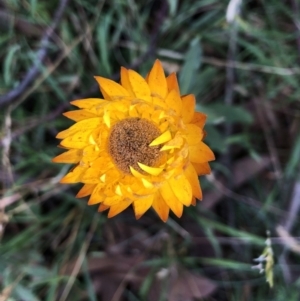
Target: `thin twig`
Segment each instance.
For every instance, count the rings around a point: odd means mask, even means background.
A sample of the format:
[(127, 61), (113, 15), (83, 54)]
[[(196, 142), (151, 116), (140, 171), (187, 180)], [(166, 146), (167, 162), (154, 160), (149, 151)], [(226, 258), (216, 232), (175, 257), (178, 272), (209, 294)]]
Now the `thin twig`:
[(59, 5), (55, 13), (53, 21), (46, 31), (41, 41), (41, 45), (40, 49), (36, 52), (36, 59), (32, 67), (28, 71), (21, 83), (17, 87), (10, 91), (6, 94), (0, 97), (0, 107), (11, 103), (21, 95), (22, 95), (33, 82), (39, 74), (41, 70), (41, 66), (43, 63), (47, 55), (50, 41), (54, 34), (54, 32), (62, 17), (66, 7), (69, 0), (61, 0)]
[(300, 242), (299, 237), (294, 237), (289, 234), (289, 230), (288, 232), (284, 227), (280, 226), (279, 226), (276, 228), (278, 235), (281, 237), (278, 239), (282, 240), (282, 244), (283, 244), (289, 249), (299, 254), (300, 254)]
[[(2, 184), (3, 182), (4, 191), (12, 186), (13, 182), (13, 174), (12, 167), (10, 159), (10, 150), (12, 141), (11, 132), (11, 126), (12, 124), (10, 110), (7, 110), (7, 111), (4, 118), (3, 130), (4, 136), (3, 141), (2, 158), (0, 166), (2, 166), (3, 170), (3, 179)], [(5, 206), (1, 207), (0, 208), (0, 239), (1, 239), (4, 233), (6, 223), (8, 222), (8, 218), (6, 214), (5, 213)], [(0, 203), (2, 203), (1, 199)]]
[[(279, 232), (282, 228), (286, 233), (290, 233), (295, 223), (298, 216), (298, 213), (300, 209), (300, 182), (295, 182), (294, 187), (290, 204), (290, 206), (287, 217), (288, 218), (284, 219), (285, 223), (283, 227), (279, 228)], [(283, 251), (279, 258), (279, 262), (282, 264), (283, 268), (283, 273), (286, 283), (291, 283), (292, 279), (292, 275), (290, 269), (288, 268), (286, 255), (287, 255), (289, 248), (290, 250), (290, 246), (288, 243), (287, 245)]]
[(286, 231), (290, 232), (297, 221), (298, 217), (298, 213), (300, 209), (300, 182), (298, 181), (299, 182), (295, 182), (292, 195), (291, 198), (290, 206), (288, 212), (288, 217), (285, 221), (284, 228)]
[(291, 68), (279, 67), (264, 65), (250, 63), (246, 63), (235, 61), (226, 62), (216, 58), (210, 57), (204, 57), (202, 62), (213, 65), (217, 67), (225, 67), (229, 66), (233, 68), (248, 71), (258, 72), (277, 75), (284, 76), (291, 76), (295, 75), (300, 74), (300, 68), (296, 67)]
[(5, 114), (3, 126), (3, 130), (2, 147), (3, 145), (1, 162), (2, 164), (4, 176), (3, 174), (3, 186), (5, 187), (9, 187), (12, 185), (13, 181), (13, 175), (10, 160), (10, 149), (12, 141), (12, 134), (11, 136), (12, 129), (11, 131), (12, 121), (11, 114), (10, 110), (7, 110), (6, 114)]

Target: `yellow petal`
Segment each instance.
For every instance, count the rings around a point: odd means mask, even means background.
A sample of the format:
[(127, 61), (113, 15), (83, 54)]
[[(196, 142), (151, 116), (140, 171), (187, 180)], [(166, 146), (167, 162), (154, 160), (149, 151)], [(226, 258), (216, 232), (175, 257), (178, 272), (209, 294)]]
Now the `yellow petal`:
[(120, 111), (124, 113), (128, 113), (128, 107), (131, 103), (131, 101), (127, 100), (131, 97), (127, 98), (122, 98), (121, 100), (117, 100), (113, 102), (109, 102), (111, 103), (106, 107), (111, 111), (115, 113), (117, 113), (117, 111)]
[(151, 112), (150, 113), (148, 108), (148, 110), (144, 109), (141, 114), (141, 118), (144, 119), (148, 119), (146, 120), (152, 121), (150, 116)]
[(121, 68), (121, 85), (128, 91), (131, 96), (135, 96), (132, 90), (131, 85), (129, 79), (128, 70), (126, 68), (122, 67)]
[(75, 149), (71, 149), (59, 155), (52, 159), (52, 162), (59, 163), (78, 163), (80, 160), (82, 156), (82, 150)]
[(186, 131), (185, 137), (189, 145), (195, 145), (197, 144), (201, 141), (203, 137), (203, 133), (202, 129), (197, 126), (193, 124), (187, 124), (185, 128), (185, 133)]
[(56, 138), (61, 139), (63, 139), (74, 134), (80, 130), (84, 130), (85, 131), (89, 130), (90, 131), (98, 127), (101, 123), (101, 119), (98, 117), (96, 118), (92, 118), (80, 121), (76, 123), (70, 127), (66, 130), (62, 131), (61, 132), (57, 134)]
[(153, 112), (153, 107), (147, 103), (145, 102), (141, 103), (138, 103), (136, 107), (139, 114), (140, 115), (141, 115), (146, 112), (149, 114), (152, 114)]
[(181, 98), (182, 100), (182, 104), (183, 108), (182, 113), (183, 122), (186, 123), (192, 122), (191, 121), (195, 112), (195, 107), (196, 103), (195, 96), (192, 94), (188, 94), (190, 95), (186, 95)]
[(106, 179), (106, 174), (104, 174), (99, 177), (102, 182), (105, 183)]
[(152, 206), (161, 219), (165, 222), (167, 221), (169, 214), (169, 208), (165, 202), (163, 198), (159, 192), (159, 190), (155, 195)]
[(170, 124), (169, 121), (166, 121), (159, 125), (159, 128), (161, 132), (165, 132), (169, 127)]
[(154, 185), (150, 182), (144, 178), (141, 179), (141, 180), (143, 184), (146, 189), (150, 189), (154, 187)]
[(133, 200), (136, 195), (141, 194), (145, 195), (145, 192), (146, 190), (142, 184), (140, 179), (137, 179), (133, 177), (130, 175), (126, 176), (125, 175), (122, 179), (122, 187), (121, 185), (122, 192), (124, 196)]
[[(96, 147), (94, 148), (98, 150), (98, 145), (97, 147), (96, 142), (92, 134), (89, 136), (89, 142), (91, 145), (89, 146)], [(100, 130), (100, 129), (101, 128), (97, 129)]]
[(73, 110), (75, 111), (71, 111), (63, 113), (63, 115), (72, 120), (76, 121), (77, 122), (85, 119), (92, 118), (98, 117), (96, 115), (88, 111), (84, 110)]
[(205, 124), (205, 122), (207, 118), (208, 117), (204, 114), (199, 112), (195, 112), (193, 117), (191, 121), (190, 121), (191, 123), (196, 125), (201, 128), (203, 128)]
[(110, 208), (110, 207), (105, 205), (101, 203), (98, 209), (98, 212), (102, 212)]
[(99, 157), (99, 149), (96, 145), (92, 144), (93, 145), (89, 145), (82, 150), (82, 160), (85, 162), (91, 162), (95, 160)]
[(127, 96), (130, 96), (130, 93), (123, 87), (119, 84), (109, 79), (103, 77), (97, 76), (95, 76), (95, 78), (99, 85), (102, 93), (105, 98), (105, 99), (112, 100), (120, 99)]
[(192, 188), (193, 197), (194, 195), (196, 198), (201, 200), (202, 198), (202, 191), (200, 185), (200, 184), (197, 173), (195, 169), (191, 163), (190, 162), (186, 168), (185, 167), (184, 173)]
[(136, 219), (139, 219), (151, 206), (152, 205), (154, 196), (152, 195), (145, 197), (140, 199), (133, 202), (133, 206), (135, 214)]
[(93, 130), (89, 129), (84, 129), (86, 130), (82, 130), (78, 131), (70, 136), (69, 136), (61, 141), (60, 145), (67, 148), (81, 149), (89, 145), (89, 140)]
[(105, 197), (104, 201), (103, 199), (103, 204), (110, 207), (118, 204), (123, 201), (124, 197), (119, 195), (115, 195), (110, 197)]
[(106, 110), (104, 113), (103, 118), (103, 120), (105, 124), (109, 129), (110, 127), (111, 122), (110, 115), (110, 111)]
[(196, 206), (196, 198), (194, 196), (192, 199), (192, 203), (191, 204), (192, 206)]
[(157, 189), (153, 184), (144, 178), (142, 178), (141, 181), (137, 181), (133, 184), (131, 185), (129, 191), (127, 188), (126, 196), (130, 196), (131, 199), (142, 197), (149, 194), (153, 194)]
[(122, 193), (120, 185), (117, 185), (115, 188), (115, 192), (118, 196), (122, 196)]
[(121, 177), (122, 177), (122, 173), (117, 169), (115, 167), (111, 161), (108, 165), (107, 161), (106, 160), (107, 168), (110, 168), (106, 171), (106, 183), (113, 183), (118, 182)]
[(175, 137), (171, 140), (164, 144), (164, 145), (160, 150), (160, 151), (164, 151), (176, 148), (180, 148), (183, 144), (183, 138), (179, 135), (175, 135)]
[(163, 99), (166, 97), (168, 90), (167, 83), (164, 72), (163, 68), (160, 61), (156, 60), (149, 74), (148, 79), (148, 84), (150, 88), (152, 95), (155, 95)]
[(156, 123), (154, 124), (159, 124), (162, 118), (166, 116), (164, 111), (162, 110), (153, 110), (151, 114), (151, 118), (152, 122)]
[(108, 161), (101, 157), (94, 162), (93, 162), (92, 166), (87, 169), (83, 175), (81, 180), (82, 180), (83, 183), (92, 184), (96, 184), (100, 182), (100, 177), (104, 174), (112, 167), (112, 163), (110, 162), (106, 162)]
[(165, 181), (161, 187), (159, 191), (165, 202), (177, 217), (181, 218), (183, 211), (183, 204), (178, 200), (173, 191), (168, 181)]
[(85, 99), (82, 99), (69, 102), (73, 105), (78, 107), (82, 109), (88, 109), (92, 107), (100, 105), (107, 102), (105, 99), (95, 98), (89, 98)]
[(111, 206), (108, 214), (108, 218), (114, 217), (116, 215), (123, 211), (130, 205), (131, 205), (132, 201), (133, 200), (128, 200), (124, 200), (116, 205)]
[(165, 100), (165, 101), (169, 108), (175, 111), (177, 116), (181, 115), (182, 109), (182, 103), (181, 99), (179, 95), (176, 91), (177, 90), (171, 90), (168, 94)]
[(190, 206), (192, 199), (192, 194), (193, 196), (191, 184), (185, 176), (186, 175), (181, 175), (174, 178), (169, 179), (169, 183), (176, 197), (180, 202), (186, 206)]
[(166, 102), (165, 104), (165, 100), (160, 97), (156, 95), (153, 95), (152, 93), (152, 103), (154, 107), (158, 107), (163, 109), (167, 109), (168, 108)]
[(157, 176), (163, 171), (163, 168), (153, 167), (148, 166), (144, 164), (138, 162), (139, 167), (144, 171), (150, 174), (150, 175)]
[(105, 189), (104, 192), (106, 196), (107, 197), (111, 197), (116, 195), (122, 196), (122, 191), (119, 185), (118, 186), (118, 181), (109, 181), (107, 180), (105, 185)]
[(103, 188), (105, 184), (103, 183), (98, 183), (94, 189), (89, 199), (88, 204), (88, 205), (92, 205), (100, 203), (104, 201), (105, 197), (104, 193), (103, 192)]
[(155, 146), (166, 142), (172, 139), (172, 137), (170, 131), (167, 131), (165, 132), (151, 142), (149, 146)]
[(193, 164), (193, 162), (198, 163), (202, 163), (214, 160), (215, 158), (215, 157), (211, 149), (205, 144), (202, 141), (196, 145), (190, 146), (189, 145), (189, 150), (190, 160)]
[(139, 178), (140, 178), (140, 179), (144, 177), (144, 175), (143, 175), (136, 170), (131, 166), (129, 167), (131, 172), (134, 177)]
[(132, 105), (131, 107), (130, 105), (129, 112), (129, 116), (132, 117), (138, 117), (139, 115), (139, 114), (137, 110), (136, 105)]
[(97, 185), (95, 184), (84, 184), (83, 186), (78, 193), (77, 192), (76, 198), (80, 198), (90, 195), (93, 191)]
[(151, 92), (149, 87), (147, 83), (143, 77), (139, 74), (136, 72), (132, 70), (128, 70), (128, 77), (131, 88), (135, 96), (139, 99), (146, 100), (144, 101), (152, 102)]
[(211, 172), (211, 170), (209, 164), (206, 162), (202, 163), (192, 163), (192, 164), (194, 167), (198, 175), (203, 175), (210, 174)]
[(82, 174), (85, 172), (86, 168), (81, 166), (76, 166), (76, 167), (64, 176), (60, 181), (60, 183), (76, 183), (81, 181)]
[(101, 171), (96, 169), (96, 168), (91, 167), (86, 170), (81, 179), (82, 182), (86, 184), (97, 184), (101, 181), (100, 180)]
[(172, 73), (166, 78), (167, 82), (168, 89), (169, 91), (174, 90), (180, 95), (180, 91), (177, 78), (176, 73)]

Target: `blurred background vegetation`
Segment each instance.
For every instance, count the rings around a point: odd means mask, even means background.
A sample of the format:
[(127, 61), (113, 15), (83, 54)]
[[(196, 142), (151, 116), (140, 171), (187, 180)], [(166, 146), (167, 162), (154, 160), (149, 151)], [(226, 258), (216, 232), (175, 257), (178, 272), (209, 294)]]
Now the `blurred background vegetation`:
[[(300, 94), (299, 75), (300, 47), (299, 4), (298, 0), (250, 0), (238, 1), (204, 0), (144, 0), (62, 0), (48, 1), (26, 0), (0, 0), (0, 7), (0, 133), (1, 155), (0, 182), (0, 300), (19, 301), (85, 301), (162, 300), (177, 301), (208, 300), (299, 301), (300, 281), (300, 224), (299, 220), (300, 194), (299, 166), (300, 148)], [(151, 210), (137, 222), (131, 209), (110, 220), (97, 211), (97, 206), (87, 207), (86, 200), (74, 198), (81, 185), (62, 185), (57, 183), (70, 167), (51, 163), (51, 158), (58, 154), (56, 134), (71, 124), (61, 113), (72, 109), (69, 100), (101, 95), (92, 76), (99, 75), (119, 80), (120, 65), (134, 69), (145, 75), (156, 58), (162, 60), (166, 73), (178, 72), (182, 93), (195, 93), (197, 100), (197, 109), (208, 114), (206, 141), (216, 154), (216, 161), (212, 163), (213, 175), (200, 178), (205, 198), (194, 207), (185, 209), (181, 220), (172, 215), (165, 225)], [(259, 272), (266, 262), (254, 261), (258, 257), (269, 261), (266, 271)], [(265, 243), (268, 230), (272, 247)]]

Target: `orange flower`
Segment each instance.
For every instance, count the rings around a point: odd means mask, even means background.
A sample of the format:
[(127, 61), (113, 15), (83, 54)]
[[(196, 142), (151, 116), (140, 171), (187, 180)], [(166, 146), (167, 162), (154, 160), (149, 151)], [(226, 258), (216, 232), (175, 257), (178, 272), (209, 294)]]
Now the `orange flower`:
[(109, 210), (108, 217), (112, 217), (118, 214), (132, 204), (137, 220), (152, 206), (162, 220), (166, 222), (170, 208), (178, 218), (182, 216), (183, 206), (196, 205), (196, 199), (202, 199), (202, 192), (197, 176), (210, 173), (209, 161), (214, 160), (214, 155), (210, 148), (202, 141), (204, 133), (203, 128), (206, 118), (203, 113), (195, 112), (195, 98), (192, 94), (181, 96), (175, 73), (165, 77), (161, 62), (157, 59), (146, 79), (134, 71), (121, 68), (121, 84), (102, 77), (95, 77), (100, 87), (104, 99), (94, 98), (76, 100), (71, 103), (80, 109), (64, 113), (65, 116), (75, 121), (74, 125), (58, 134), (57, 138), (62, 139), (60, 146), (69, 150), (53, 159), (53, 162), (76, 164), (74, 168), (61, 179), (61, 183), (84, 183), (82, 189), (78, 192), (77, 197), (84, 197), (90, 195), (88, 205), (99, 204), (99, 211)]

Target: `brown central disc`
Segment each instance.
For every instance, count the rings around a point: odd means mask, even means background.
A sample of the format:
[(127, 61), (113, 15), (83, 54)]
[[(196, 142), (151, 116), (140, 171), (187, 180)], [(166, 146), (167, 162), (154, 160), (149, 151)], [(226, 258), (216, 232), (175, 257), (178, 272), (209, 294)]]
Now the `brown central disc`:
[(141, 172), (141, 170), (137, 163), (142, 163), (149, 166), (154, 166), (160, 156), (159, 146), (148, 147), (150, 143), (161, 134), (159, 129), (151, 122), (145, 119), (137, 118), (128, 118), (117, 123), (113, 126), (109, 137), (109, 141), (108, 145), (110, 154), (118, 168), (126, 173), (130, 173), (130, 166)]

